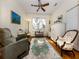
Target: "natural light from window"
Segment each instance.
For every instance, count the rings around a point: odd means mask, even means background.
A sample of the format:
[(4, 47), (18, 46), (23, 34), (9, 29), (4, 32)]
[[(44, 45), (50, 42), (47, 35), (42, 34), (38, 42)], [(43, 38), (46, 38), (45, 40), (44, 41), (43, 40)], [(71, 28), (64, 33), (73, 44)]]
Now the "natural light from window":
[(46, 23), (45, 19), (38, 17), (34, 18), (33, 17), (32, 26), (33, 24), (33, 28), (35, 31), (39, 31), (44, 29), (46, 25)]

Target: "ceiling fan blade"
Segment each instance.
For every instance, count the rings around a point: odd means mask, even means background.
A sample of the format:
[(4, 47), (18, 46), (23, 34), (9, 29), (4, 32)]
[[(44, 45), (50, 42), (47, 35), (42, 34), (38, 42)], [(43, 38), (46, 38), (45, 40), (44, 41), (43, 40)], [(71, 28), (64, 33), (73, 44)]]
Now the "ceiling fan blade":
[(45, 10), (42, 6), (41, 8), (45, 13)]
[(50, 4), (48, 3), (44, 3), (46, 4), (42, 4), (42, 7), (48, 6)]
[(31, 6), (38, 7), (38, 5), (35, 5), (31, 4)]
[(39, 11), (40, 7), (37, 9), (37, 13)]
[(37, 1), (40, 2), (40, 0)]
[(38, 5), (41, 5), (41, 1), (39, 0), (38, 1)]

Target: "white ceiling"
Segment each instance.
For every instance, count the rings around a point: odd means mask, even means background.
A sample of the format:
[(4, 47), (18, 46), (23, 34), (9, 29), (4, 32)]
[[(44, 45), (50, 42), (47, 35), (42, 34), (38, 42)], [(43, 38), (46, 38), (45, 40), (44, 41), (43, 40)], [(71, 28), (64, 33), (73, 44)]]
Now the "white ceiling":
[[(59, 9), (59, 7), (62, 3), (63, 0), (41, 0), (42, 4), (45, 3), (47, 3), (48, 1), (49, 4), (50, 5), (43, 8), (47, 11), (44, 12), (40, 9), (37, 13), (36, 9), (37, 11), (38, 7), (34, 7), (30, 5), (33, 4), (38, 4), (38, 0), (17, 0), (17, 1), (21, 7), (22, 8), (26, 10), (23, 10), (27, 12), (25, 13), (30, 13), (34, 14), (32, 13), (43, 14), (52, 14), (58, 7)], [(57, 6), (55, 6), (55, 3), (57, 3)]]

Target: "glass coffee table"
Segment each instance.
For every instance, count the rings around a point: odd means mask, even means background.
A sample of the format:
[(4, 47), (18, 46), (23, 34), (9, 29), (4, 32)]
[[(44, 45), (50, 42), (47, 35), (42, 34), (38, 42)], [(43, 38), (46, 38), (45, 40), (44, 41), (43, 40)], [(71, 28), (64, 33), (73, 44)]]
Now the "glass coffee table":
[(62, 58), (59, 54), (50, 44), (47, 40), (46, 38), (32, 38), (30, 48), (29, 54), (22, 59), (62, 59)]

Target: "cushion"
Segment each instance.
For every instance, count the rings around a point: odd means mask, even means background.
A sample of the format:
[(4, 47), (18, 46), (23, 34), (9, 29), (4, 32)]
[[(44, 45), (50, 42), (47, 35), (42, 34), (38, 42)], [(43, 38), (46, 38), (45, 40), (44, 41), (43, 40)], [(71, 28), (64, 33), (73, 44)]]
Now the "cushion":
[(5, 35), (5, 39), (11, 38), (12, 35), (10, 30), (7, 28), (2, 29), (4, 30)]
[(72, 50), (73, 48), (73, 43), (66, 43), (64, 47), (61, 49), (68, 50)]

